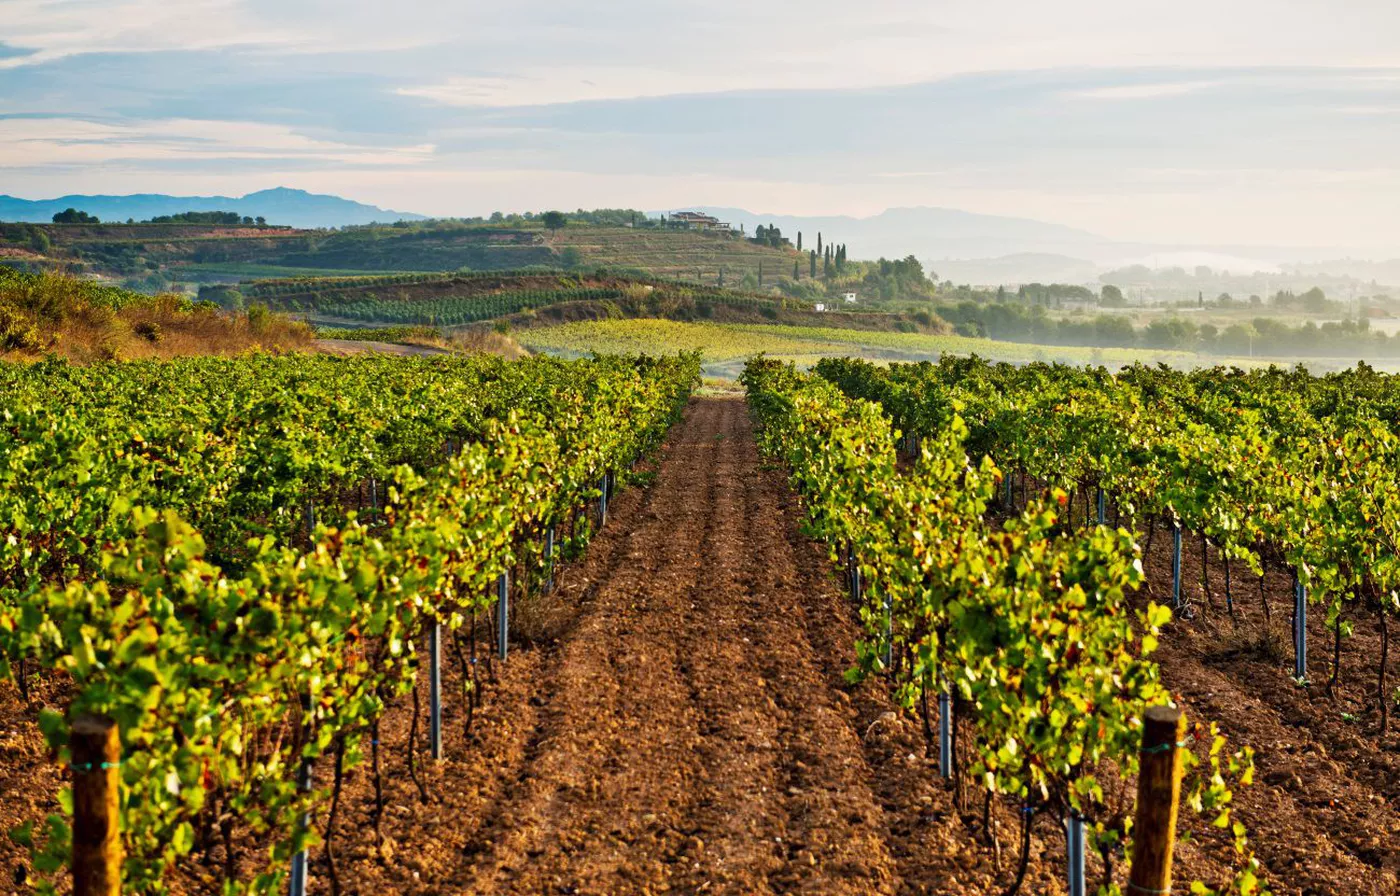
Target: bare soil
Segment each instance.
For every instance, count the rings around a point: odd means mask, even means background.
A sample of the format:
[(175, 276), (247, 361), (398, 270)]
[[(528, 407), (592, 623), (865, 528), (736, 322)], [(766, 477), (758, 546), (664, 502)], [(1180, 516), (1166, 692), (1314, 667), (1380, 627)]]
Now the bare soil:
[(349, 356), (369, 353), (402, 356), (431, 356), (449, 353), (447, 349), (434, 346), (383, 342), (363, 340), (350, 340), (317, 338), (314, 345), (318, 351), (341, 356)]

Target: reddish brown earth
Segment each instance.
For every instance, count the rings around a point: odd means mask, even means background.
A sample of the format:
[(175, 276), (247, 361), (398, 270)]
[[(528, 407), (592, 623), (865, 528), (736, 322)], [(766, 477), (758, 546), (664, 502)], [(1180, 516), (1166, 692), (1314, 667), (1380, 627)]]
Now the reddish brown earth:
[[(658, 893), (999, 894), (1011, 880), (1015, 817), (1007, 806), (993, 807), (1001, 849), (989, 845), (981, 825), (982, 803), (969, 783), (964, 811), (927, 757), (918, 720), (893, 712), (884, 682), (845, 683), (860, 629), (822, 550), (799, 533), (801, 510), (779, 471), (761, 463), (742, 401), (718, 398), (694, 403), (660, 455), (652, 485), (623, 491), (585, 557), (561, 571), (554, 595), (517, 600), (517, 641), (507, 662), (495, 664), (469, 733), (454, 664), (448, 662), (444, 761), (418, 758), (424, 801), (406, 766), (411, 700), (394, 705), (381, 729), (387, 809), (379, 840), (372, 826), (372, 780), (365, 765), (350, 774), (333, 841), (338, 891), (345, 894), (653, 894)], [(1283, 625), (1284, 656), (1271, 658), (1256, 648), (1257, 584), (1240, 603), (1240, 634), (1220, 612), (1175, 625), (1161, 652), (1165, 678), (1194, 715), (1218, 719), (1232, 737), (1259, 749), (1260, 783), (1238, 797), (1277, 894), (1397, 893), (1396, 741), (1380, 741), (1364, 706), (1372, 632), (1365, 624), (1345, 655), (1344, 689), (1335, 704), (1317, 686), (1301, 691), (1288, 678), (1285, 577), (1269, 578), (1275, 625)], [(44, 756), (31, 720), (40, 702), (24, 707), (5, 684), (0, 696), (0, 823), (8, 826), (51, 809), (60, 776)], [(1038, 819), (1025, 894), (1061, 893), (1063, 835), (1053, 818)], [(1179, 881), (1219, 878), (1227, 852), (1222, 840), (1198, 822), (1188, 823), (1200, 841), (1179, 846)], [(216, 893), (224, 856), (218, 848), (187, 863), (175, 888), (184, 893)], [(0, 839), (0, 893), (8, 892), (23, 855)], [(312, 850), (312, 893), (332, 893), (326, 850)], [(1159, 595), (1168, 562), (1159, 536), (1149, 566)], [(259, 855), (245, 846), (237, 864), (246, 877)], [(1326, 655), (1320, 629), (1315, 635), (1319, 671)], [(1091, 881), (1102, 873), (1091, 856)]]

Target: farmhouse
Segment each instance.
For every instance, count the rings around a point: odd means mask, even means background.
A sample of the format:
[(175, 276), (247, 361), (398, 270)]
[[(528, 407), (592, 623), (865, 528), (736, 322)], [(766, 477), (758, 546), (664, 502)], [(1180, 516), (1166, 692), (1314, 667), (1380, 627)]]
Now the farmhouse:
[(842, 294), (842, 297), (845, 302), (851, 304), (856, 303), (858, 298), (856, 292), (847, 292)]
[(728, 232), (733, 229), (730, 223), (721, 221), (714, 217), (696, 212), (685, 211), (672, 213), (666, 220), (666, 226), (673, 229)]

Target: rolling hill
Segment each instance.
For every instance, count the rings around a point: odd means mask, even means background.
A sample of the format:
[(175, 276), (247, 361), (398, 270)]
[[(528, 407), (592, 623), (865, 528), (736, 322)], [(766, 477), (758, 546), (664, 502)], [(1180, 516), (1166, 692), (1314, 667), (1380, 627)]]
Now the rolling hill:
[(158, 289), (171, 282), (235, 282), (248, 278), (359, 272), (433, 272), (515, 270), (526, 268), (610, 269), (719, 285), (722, 273), (725, 284), (771, 285), (779, 277), (791, 277), (795, 267), (806, 277), (806, 258), (792, 250), (759, 245), (734, 236), (685, 231), (574, 224), (554, 233), (539, 226), (514, 227), (433, 220), (339, 230), (316, 230), (198, 225), (107, 224), (89, 225), (0, 224), (0, 255), (32, 267), (56, 266), (129, 282), (150, 281), (149, 288)]

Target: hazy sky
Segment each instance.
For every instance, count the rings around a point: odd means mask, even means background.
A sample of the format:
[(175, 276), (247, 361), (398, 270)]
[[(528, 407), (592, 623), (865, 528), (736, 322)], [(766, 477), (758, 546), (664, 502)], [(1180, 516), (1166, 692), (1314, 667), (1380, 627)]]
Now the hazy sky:
[(398, 210), (447, 215), (548, 207), (728, 205), (778, 213), (872, 213), (891, 206), (936, 205), (1057, 221), (1126, 240), (1325, 245), (1400, 256), (1400, 3), (1395, 0), (921, 0), (713, 3), (664, 0), (375, 0), (0, 0), (0, 192), (36, 199), (76, 192), (242, 193), (279, 185), (336, 193)]

